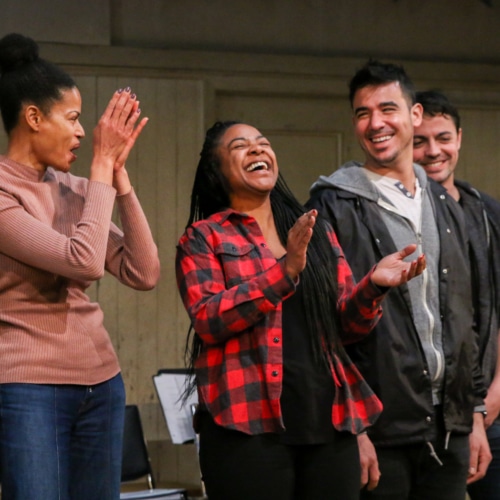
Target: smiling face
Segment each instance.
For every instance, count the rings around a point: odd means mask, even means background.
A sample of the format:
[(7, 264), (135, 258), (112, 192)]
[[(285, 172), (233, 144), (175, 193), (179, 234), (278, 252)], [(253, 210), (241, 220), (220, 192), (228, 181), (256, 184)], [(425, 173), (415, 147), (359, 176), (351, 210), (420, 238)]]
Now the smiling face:
[(222, 136), (216, 151), (219, 160), (221, 172), (227, 180), (230, 191), (229, 195), (232, 208), (243, 211), (251, 208), (265, 200), (269, 199), (269, 195), (276, 183), (278, 175), (278, 167), (275, 154), (268, 140), (254, 127), (244, 124), (237, 124), (230, 127)]
[(455, 123), (450, 116), (443, 114), (432, 116), (426, 114), (423, 118), (422, 122), (419, 126), (415, 128), (414, 139), (414, 161), (422, 166), (426, 171), (427, 175), (448, 189), (453, 186), (454, 172), (458, 161), (461, 142), (462, 133), (461, 129), (457, 130)]
[(399, 170), (412, 168), (412, 152), (413, 130), (414, 126), (420, 124), (422, 113), (422, 108), (420, 104), (411, 105), (404, 96), (398, 82), (392, 82), (387, 84), (363, 87), (356, 91), (353, 100), (353, 121), (356, 136), (365, 154), (365, 168), (384, 174), (384, 169)]
[(32, 112), (31, 118), (33, 131), (31, 144), (32, 154), (32, 164), (39, 170), (43, 170), (48, 166), (66, 172), (70, 170), (71, 163), (75, 161), (77, 157), (74, 151), (80, 146), (80, 140), (85, 134), (79, 119), (81, 112), (81, 97), (77, 88), (63, 90), (61, 99), (55, 102), (47, 113), (44, 113), (34, 106), (28, 106), (28, 113)]

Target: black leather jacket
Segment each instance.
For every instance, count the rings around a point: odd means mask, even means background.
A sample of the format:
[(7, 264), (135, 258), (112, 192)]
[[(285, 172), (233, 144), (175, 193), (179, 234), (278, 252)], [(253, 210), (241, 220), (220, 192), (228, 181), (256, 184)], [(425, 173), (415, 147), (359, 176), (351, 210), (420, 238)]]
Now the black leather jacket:
[[(371, 440), (378, 445), (398, 445), (432, 440), (435, 436), (434, 413), (430, 379), (420, 341), (412, 319), (409, 293), (406, 284), (389, 291), (383, 303), (383, 317), (367, 338), (347, 348), (349, 354), (371, 387), (383, 402), (384, 410), (376, 424), (368, 430)], [(445, 375), (442, 401), (446, 431), (468, 434), (472, 428), (473, 406), (482, 404), (485, 391), (479, 367), (477, 345), (472, 326), (471, 284), (467, 250), (468, 243), (461, 209), (439, 184), (429, 180), (430, 196), (433, 203), (440, 238), (439, 283), (440, 310), (443, 326), (443, 342), (445, 361)], [(380, 209), (375, 201), (333, 186), (314, 189), (308, 207), (315, 208), (331, 222), (356, 279), (361, 279), (382, 256), (398, 251), (379, 213)]]

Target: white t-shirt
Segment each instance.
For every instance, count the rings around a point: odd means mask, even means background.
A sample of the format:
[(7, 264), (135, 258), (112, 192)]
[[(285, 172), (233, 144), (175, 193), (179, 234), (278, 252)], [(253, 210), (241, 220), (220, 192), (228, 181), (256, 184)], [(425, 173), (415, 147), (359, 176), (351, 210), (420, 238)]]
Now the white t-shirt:
[(382, 176), (364, 168), (364, 170), (368, 178), (388, 200), (392, 203), (393, 207), (389, 207), (382, 202), (381, 204), (397, 213), (410, 221), (416, 232), (420, 232), (422, 212), (422, 190), (417, 177), (415, 177), (415, 195), (413, 196), (404, 186), (400, 180), (386, 176)]

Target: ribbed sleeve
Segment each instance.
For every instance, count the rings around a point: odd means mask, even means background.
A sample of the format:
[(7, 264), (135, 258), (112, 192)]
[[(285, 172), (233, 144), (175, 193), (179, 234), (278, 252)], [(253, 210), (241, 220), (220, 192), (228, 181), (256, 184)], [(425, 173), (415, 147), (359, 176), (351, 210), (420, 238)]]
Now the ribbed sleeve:
[(148, 290), (154, 287), (159, 278), (160, 269), (157, 248), (155, 244), (147, 221), (133, 189), (129, 194), (117, 197), (119, 214), (123, 230), (121, 232), (113, 223), (110, 231), (106, 261), (106, 269), (120, 280), (123, 284), (139, 290)]
[[(106, 267), (120, 271), (128, 277), (122, 282), (137, 288), (152, 288), (158, 278), (158, 261), (155, 246), (147, 223), (134, 193), (125, 196), (119, 203), (127, 206), (122, 216), (126, 223), (126, 232), (135, 233), (130, 242), (111, 221), (112, 212), (116, 194), (114, 189), (107, 185), (48, 169), (43, 177), (35, 170), (0, 157), (0, 358), (1, 362), (0, 383), (17, 382), (91, 385), (107, 380), (119, 371), (118, 361), (109, 337), (103, 325), (103, 314), (98, 304), (90, 302), (85, 291), (92, 281), (101, 277)], [(138, 249), (147, 255), (148, 264), (141, 264), (141, 254), (136, 255)]]

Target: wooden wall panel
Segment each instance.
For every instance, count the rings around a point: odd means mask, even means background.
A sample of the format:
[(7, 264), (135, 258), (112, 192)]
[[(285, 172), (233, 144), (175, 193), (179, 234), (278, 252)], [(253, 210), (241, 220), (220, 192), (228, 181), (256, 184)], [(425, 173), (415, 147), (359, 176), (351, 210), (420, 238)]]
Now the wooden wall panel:
[(486, 192), (500, 200), (500, 109), (495, 107), (472, 107), (468, 106), (459, 109), (463, 134), (459, 160), (456, 173), (456, 178), (467, 180), (475, 187)]
[(267, 130), (263, 132), (270, 141), (277, 156), (280, 171), (297, 199), (303, 204), (307, 201), (311, 184), (321, 175), (328, 175), (339, 167), (342, 155), (343, 134), (338, 132), (323, 133), (308, 131), (299, 131), (291, 132), (280, 130)]

